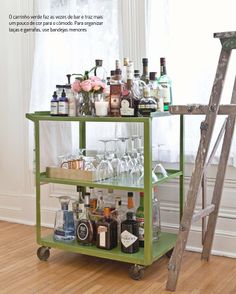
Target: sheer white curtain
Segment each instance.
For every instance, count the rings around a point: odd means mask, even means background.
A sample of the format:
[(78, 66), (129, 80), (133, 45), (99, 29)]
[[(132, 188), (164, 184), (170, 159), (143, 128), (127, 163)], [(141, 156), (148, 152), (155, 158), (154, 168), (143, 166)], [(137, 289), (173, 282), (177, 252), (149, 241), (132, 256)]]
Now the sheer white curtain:
[[(104, 59), (104, 66), (108, 71), (114, 68), (115, 60), (119, 58), (119, 48), (117, 0), (101, 0), (97, 1), (89, 0), (36, 0), (36, 9), (35, 13), (57, 15), (75, 14), (82, 15), (103, 15), (104, 26), (90, 27), (86, 33), (40, 33), (35, 35), (35, 51), (33, 75), (31, 95), (30, 111), (49, 110), (51, 97), (55, 88), (55, 84), (62, 84), (66, 83), (66, 74), (71, 73), (81, 73), (92, 68), (95, 63), (95, 59)], [(73, 144), (78, 138), (78, 133), (71, 131), (76, 129), (69, 123), (47, 123), (47, 128), (42, 128), (41, 139), (42, 156), (41, 161), (43, 167), (49, 164), (55, 164), (57, 155), (72, 152)], [(92, 124), (88, 125), (88, 148), (96, 149), (94, 145), (99, 137), (103, 136), (115, 129), (115, 125), (109, 125), (109, 129), (104, 125), (94, 132)], [(33, 139), (31, 134), (30, 138)]]
[[(163, 56), (167, 58), (167, 70), (173, 81), (173, 104), (184, 104), (199, 103), (208, 104), (209, 99), (221, 47), (219, 40), (213, 38), (213, 32), (236, 31), (235, 13), (236, 5), (235, 0), (216, 1), (212, 0), (205, 1), (203, 0), (194, 1), (184, 0), (149, 0), (150, 21), (149, 26), (148, 55), (150, 59), (150, 70), (159, 70), (159, 58)], [(170, 118), (172, 119), (160, 121), (154, 130), (154, 144), (165, 144), (161, 147), (164, 158), (160, 159), (174, 161), (178, 161), (178, 131), (177, 118)], [(200, 132), (200, 122), (205, 117), (190, 117), (186, 116), (186, 159), (193, 162), (198, 145)], [(231, 58), (221, 103), (230, 103), (235, 75), (236, 61), (236, 55), (234, 51)], [(236, 165), (236, 144), (234, 141), (233, 146), (231, 151), (230, 164)], [(220, 128), (224, 118), (218, 118), (215, 130), (215, 138)]]

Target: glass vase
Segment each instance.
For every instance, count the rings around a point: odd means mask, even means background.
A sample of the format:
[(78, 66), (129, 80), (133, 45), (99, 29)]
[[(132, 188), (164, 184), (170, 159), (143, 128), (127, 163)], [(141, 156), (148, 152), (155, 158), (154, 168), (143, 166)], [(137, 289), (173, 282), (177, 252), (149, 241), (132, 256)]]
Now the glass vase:
[(95, 114), (94, 107), (94, 102), (93, 93), (89, 92), (83, 92), (82, 95), (82, 100), (80, 104), (80, 115), (83, 116), (93, 116)]

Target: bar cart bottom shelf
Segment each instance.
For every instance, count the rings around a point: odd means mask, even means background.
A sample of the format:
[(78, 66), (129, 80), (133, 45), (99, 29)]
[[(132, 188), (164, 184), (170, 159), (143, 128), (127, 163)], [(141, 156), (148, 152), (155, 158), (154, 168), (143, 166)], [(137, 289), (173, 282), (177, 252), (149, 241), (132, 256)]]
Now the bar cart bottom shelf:
[[(91, 246), (81, 245), (76, 241), (69, 243), (64, 242), (54, 241), (53, 234), (51, 234), (43, 238), (38, 242), (43, 247), (38, 248), (37, 253), (38, 258), (45, 261), (49, 258), (50, 252), (49, 250), (52, 248), (63, 249), (61, 250), (72, 252), (103, 258), (119, 261), (125, 262), (133, 264), (129, 270), (129, 274), (132, 278), (137, 280), (142, 278), (143, 274), (144, 266), (150, 265), (144, 258), (144, 248), (140, 248), (139, 252), (132, 254), (128, 254), (121, 252), (120, 248), (117, 247), (111, 250), (104, 250), (96, 248), (96, 246)], [(158, 259), (162, 256), (166, 254), (168, 257), (168, 253), (174, 248), (176, 241), (177, 234), (162, 232), (160, 235), (159, 240), (153, 243), (153, 258), (152, 262)]]

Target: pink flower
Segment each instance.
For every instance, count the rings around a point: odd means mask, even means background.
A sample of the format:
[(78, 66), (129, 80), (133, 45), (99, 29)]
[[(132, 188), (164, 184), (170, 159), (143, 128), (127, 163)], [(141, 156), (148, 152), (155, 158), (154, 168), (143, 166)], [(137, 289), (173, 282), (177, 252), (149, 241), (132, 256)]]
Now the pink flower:
[(96, 76), (94, 76), (90, 77), (90, 78), (92, 82), (95, 81), (101, 81), (101, 79)]
[(88, 92), (92, 89), (91, 81), (90, 80), (86, 80), (82, 82), (81, 83), (81, 87), (83, 91)]
[(72, 90), (75, 92), (80, 92), (81, 90), (81, 82), (79, 80), (75, 80), (72, 85)]
[(102, 80), (98, 80), (96, 81), (95, 81), (91, 83), (94, 90), (96, 91), (100, 90), (101, 86), (103, 89), (106, 88), (106, 84), (101, 81)]

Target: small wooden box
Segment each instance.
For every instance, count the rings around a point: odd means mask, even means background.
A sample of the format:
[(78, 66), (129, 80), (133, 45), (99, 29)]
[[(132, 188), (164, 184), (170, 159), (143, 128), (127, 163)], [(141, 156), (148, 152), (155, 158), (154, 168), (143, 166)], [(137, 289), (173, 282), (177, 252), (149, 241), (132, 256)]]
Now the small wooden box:
[(50, 178), (55, 178), (72, 180), (91, 181), (96, 181), (98, 180), (96, 174), (96, 172), (90, 171), (81, 170), (71, 169), (62, 168), (54, 167), (47, 167), (46, 170), (46, 176)]

